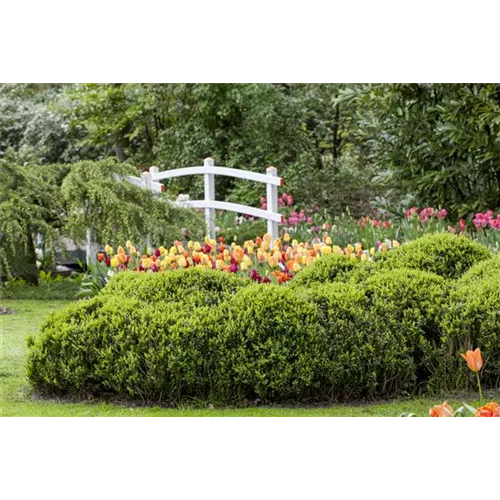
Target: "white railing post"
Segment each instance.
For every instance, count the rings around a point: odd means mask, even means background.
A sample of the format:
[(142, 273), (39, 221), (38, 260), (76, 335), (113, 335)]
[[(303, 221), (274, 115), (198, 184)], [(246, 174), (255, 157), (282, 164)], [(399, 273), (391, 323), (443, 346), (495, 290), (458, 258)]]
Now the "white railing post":
[[(273, 184), (267, 183), (267, 197), (266, 201), (267, 205), (267, 211), (273, 213), (278, 212), (278, 201), (277, 186)], [(278, 237), (278, 222), (268, 219), (267, 224), (267, 231), (271, 236), (271, 246), (276, 238)], [(273, 177), (277, 177), (277, 170), (275, 167), (271, 166), (266, 169), (266, 175)]]
[(91, 229), (87, 229), (86, 234), (86, 262), (87, 266), (92, 263), (95, 263), (97, 256), (97, 245), (93, 242), (92, 233)]
[[(204, 173), (204, 187), (205, 201), (211, 202), (215, 200), (215, 178), (214, 174)], [(206, 231), (208, 238), (215, 239), (215, 209), (206, 207), (205, 209)], [(211, 158), (206, 158), (204, 161), (204, 167), (214, 167), (214, 160)]]
[[(150, 172), (143, 172), (141, 176), (141, 180), (144, 188), (152, 192), (153, 192), (152, 187), (152, 177)], [(146, 238), (146, 246), (147, 248), (151, 247), (151, 243), (150, 236), (149, 234)]]

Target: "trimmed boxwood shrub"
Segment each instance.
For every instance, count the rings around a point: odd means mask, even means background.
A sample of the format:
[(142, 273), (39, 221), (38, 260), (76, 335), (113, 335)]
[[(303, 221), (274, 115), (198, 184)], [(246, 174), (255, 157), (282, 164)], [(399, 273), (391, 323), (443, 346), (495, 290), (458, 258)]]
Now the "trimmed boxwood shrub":
[(169, 302), (176, 302), (183, 307), (190, 306), (212, 306), (217, 305), (241, 288), (249, 285), (251, 281), (232, 274), (213, 270), (196, 268), (195, 267), (171, 272), (148, 273), (126, 272), (116, 274), (99, 294), (103, 297), (119, 294), (127, 297), (140, 299), (146, 303)]
[(365, 264), (354, 258), (345, 255), (331, 254), (319, 258), (314, 262), (303, 269), (298, 273), (290, 283), (291, 288), (303, 287), (318, 283), (325, 283), (337, 281), (347, 281), (352, 272)]
[(313, 305), (302, 299), (287, 287), (255, 284), (240, 290), (221, 307), (221, 326), (218, 340), (220, 357), (218, 361), (217, 392), (224, 395), (226, 399), (259, 398), (269, 401), (297, 400), (314, 393), (318, 388), (317, 372), (324, 360), (322, 334), (316, 319), (316, 312)]
[(413, 386), (415, 382), (415, 365), (408, 347), (405, 332), (396, 322), (390, 328), (378, 314), (370, 308), (369, 300), (362, 289), (351, 284), (335, 283), (314, 286), (299, 294), (317, 307), (318, 321), (323, 329), (321, 340), (322, 349), (320, 370), (318, 374), (323, 397), (327, 396), (342, 399), (393, 395)]
[(395, 269), (388, 271), (382, 271), (368, 278), (361, 286), (365, 292), (371, 308), (387, 329), (403, 329), (407, 340), (408, 349), (417, 366), (417, 378), (420, 383), (425, 382), (437, 368), (441, 360), (441, 338), (440, 323), (448, 306), (449, 286), (445, 279), (433, 273), (411, 269)]
[(210, 336), (214, 331), (205, 325), (215, 325), (212, 308), (206, 307), (187, 312), (173, 303), (161, 303), (147, 304), (137, 298), (125, 298), (119, 295), (102, 297), (74, 304), (45, 321), (38, 338), (29, 338), (28, 375), (32, 383), (39, 389), (51, 392), (83, 395), (92, 394), (109, 394), (149, 401), (175, 401), (183, 397), (207, 397), (210, 393), (210, 374), (214, 358), (209, 354)]
[(460, 285), (462, 285), (486, 278), (490, 278), (494, 276), (500, 275), (500, 257), (496, 255), (489, 259), (481, 261), (470, 268), (460, 279)]
[(446, 380), (449, 388), (463, 388), (467, 381), (472, 381), (472, 388), (476, 382), (467, 368), (460, 354), (470, 349), (480, 348), (483, 354), (484, 366), (482, 373), (482, 379), (485, 384), (492, 387), (497, 387), (500, 382), (500, 274), (495, 274), (484, 278), (461, 283), (450, 292), (449, 308), (442, 322), (443, 338), (443, 350), (447, 363), (442, 378)]
[(463, 236), (457, 236), (450, 233), (442, 233), (422, 236), (382, 255), (379, 261), (380, 267), (392, 269), (399, 268), (411, 268), (431, 272), (447, 278), (458, 278), (478, 262), (491, 258), (492, 254), (486, 247)]

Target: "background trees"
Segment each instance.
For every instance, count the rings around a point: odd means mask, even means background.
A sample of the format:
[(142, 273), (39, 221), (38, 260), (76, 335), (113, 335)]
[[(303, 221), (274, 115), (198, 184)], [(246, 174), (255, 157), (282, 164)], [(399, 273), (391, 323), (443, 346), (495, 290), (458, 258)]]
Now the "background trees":
[[(79, 237), (78, 228), (83, 216), (102, 239), (109, 239), (120, 228), (131, 232), (155, 225), (150, 221), (161, 219), (162, 234), (177, 234), (186, 214), (162, 207), (123, 186), (116, 194), (108, 189), (113, 173), (124, 171), (137, 173), (155, 163), (163, 170), (199, 164), (206, 155), (215, 157), (217, 164), (263, 172), (268, 165), (275, 165), (286, 181), (286, 189), (300, 205), (319, 206), (334, 216), (348, 209), (359, 217), (382, 208), (401, 214), (401, 204), (444, 207), (453, 216), (469, 217), (476, 211), (500, 209), (500, 84), (109, 84), (76, 84), (0, 85), (0, 156), (3, 180), (1, 190), (2, 215), (1, 250), (4, 260), (15, 244), (30, 254), (29, 240), (11, 235), (45, 231), (49, 240), (49, 227)], [(218, 198), (255, 205), (265, 187), (230, 178), (217, 178)], [(202, 177), (170, 180), (166, 190), (171, 197), (183, 192), (199, 198), (202, 193)], [(82, 207), (83, 198), (98, 200), (88, 214)]]

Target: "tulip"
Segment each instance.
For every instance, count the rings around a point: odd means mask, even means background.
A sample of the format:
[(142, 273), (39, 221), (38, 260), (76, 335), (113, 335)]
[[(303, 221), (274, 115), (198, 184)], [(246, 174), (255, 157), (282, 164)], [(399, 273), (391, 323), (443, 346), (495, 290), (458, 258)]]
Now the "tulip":
[(479, 372), (483, 366), (483, 362), (481, 352), (479, 348), (476, 348), (475, 351), (469, 350), (464, 354), (460, 355), (465, 359), (467, 363), (469, 368), (474, 372)]
[(103, 262), (105, 259), (105, 255), (101, 252), (100, 251), (97, 255), (97, 259), (99, 262)]
[(186, 259), (182, 254), (178, 259), (177, 262), (178, 266), (182, 268), (184, 268), (188, 266), (188, 263)]
[(111, 246), (107, 245), (105, 247), (105, 252), (109, 255), (113, 254), (113, 248)]
[(283, 237), (283, 239), (285, 242), (289, 242), (291, 238), (290, 239), (290, 235), (289, 233), (285, 233)]
[(119, 261), (117, 257), (115, 256), (110, 259), (110, 263), (111, 267), (117, 267), (119, 265)]
[(143, 267), (146, 269), (148, 269), (152, 267), (154, 263), (154, 262), (151, 258), (147, 257), (143, 259), (141, 263), (142, 267)]
[(482, 392), (480, 380), (479, 373), (483, 365), (483, 361), (480, 349), (476, 347), (475, 351), (469, 350), (464, 354), (460, 354), (466, 361), (470, 370), (476, 373), (479, 391), (480, 399), (482, 403)]
[(441, 405), (436, 405), (432, 407), (429, 411), (429, 416), (432, 417), (453, 417), (453, 410), (451, 406), (446, 402), (445, 402)]
[(500, 405), (494, 402), (491, 402), (482, 407), (477, 410), (475, 416), (478, 417), (500, 417)]

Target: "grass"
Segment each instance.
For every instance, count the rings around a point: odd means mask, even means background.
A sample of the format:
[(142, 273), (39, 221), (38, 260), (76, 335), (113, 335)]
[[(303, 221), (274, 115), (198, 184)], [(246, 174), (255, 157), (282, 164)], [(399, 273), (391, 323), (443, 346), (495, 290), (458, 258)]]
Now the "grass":
[[(423, 399), (401, 400), (374, 404), (354, 405), (336, 405), (318, 408), (270, 407), (255, 407), (235, 409), (182, 408), (174, 409), (115, 404), (104, 402), (69, 402), (39, 398), (31, 389), (25, 375), (25, 363), (27, 352), (26, 339), (29, 334), (36, 333), (41, 322), (48, 314), (64, 307), (69, 301), (15, 300), (3, 300), (1, 306), (14, 310), (14, 314), (0, 315), (0, 416), (109, 416), (113, 417), (124, 416), (136, 416), (195, 417), (203, 416), (258, 417), (296, 417), (319, 417), (323, 416), (338, 417), (369, 417), (398, 416), (402, 413), (414, 413), (420, 416), (427, 415), (429, 407), (443, 400)], [(451, 405), (458, 407), (461, 400), (449, 399)], [(468, 403), (474, 405), (479, 403), (466, 398)]]

